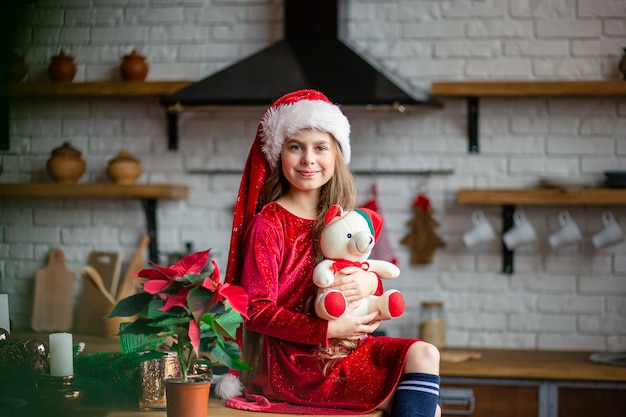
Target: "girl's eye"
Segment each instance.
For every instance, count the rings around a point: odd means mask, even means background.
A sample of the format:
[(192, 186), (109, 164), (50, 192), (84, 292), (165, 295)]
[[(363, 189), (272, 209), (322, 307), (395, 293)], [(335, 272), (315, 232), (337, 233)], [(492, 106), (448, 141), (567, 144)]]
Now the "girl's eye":
[(317, 147), (317, 151), (320, 152), (326, 151), (328, 148), (325, 146), (320, 145), (320, 146)]
[(290, 149), (294, 150), (298, 151), (296, 150), (301, 150), (301, 146), (294, 144), (295, 145), (291, 145), (290, 148)]

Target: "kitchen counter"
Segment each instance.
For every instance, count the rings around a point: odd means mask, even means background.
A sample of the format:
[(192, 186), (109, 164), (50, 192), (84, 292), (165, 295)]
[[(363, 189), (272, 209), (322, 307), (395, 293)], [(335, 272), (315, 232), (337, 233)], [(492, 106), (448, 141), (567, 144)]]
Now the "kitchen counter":
[[(556, 380), (576, 380), (618, 382), (626, 382), (626, 367), (617, 366), (592, 362), (589, 358), (591, 352), (567, 351), (493, 349), (444, 349), (439, 373), (443, 376), (492, 378), (510, 378)], [(85, 342), (85, 352), (112, 351), (120, 351), (119, 339), (83, 334), (73, 334), (73, 343)], [(48, 335), (26, 330), (16, 330), (13, 337), (28, 338), (38, 338), (47, 342)], [(463, 356), (471, 356), (477, 354), (480, 358), (456, 362), (445, 360), (449, 358)]]
[[(482, 358), (460, 362), (445, 362), (446, 350), (442, 351), (442, 359), (440, 373), (443, 376), (493, 378), (513, 378), (526, 379), (595, 381), (626, 382), (626, 367), (593, 362), (589, 360), (590, 352), (566, 351), (505, 350), (499, 349), (477, 349), (471, 351), (480, 353)], [(451, 353), (456, 350), (450, 349)]]

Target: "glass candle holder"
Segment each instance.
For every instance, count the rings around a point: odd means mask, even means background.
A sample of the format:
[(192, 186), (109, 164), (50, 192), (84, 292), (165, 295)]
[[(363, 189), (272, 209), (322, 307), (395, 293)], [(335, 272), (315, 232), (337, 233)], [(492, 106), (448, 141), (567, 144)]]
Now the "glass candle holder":
[(141, 393), (139, 401), (139, 405), (140, 409), (146, 411), (160, 409), (166, 409), (167, 404), (164, 380), (168, 378), (174, 378), (183, 376), (177, 354), (173, 352), (169, 352), (159, 359), (154, 359), (145, 361), (140, 364), (141, 388)]

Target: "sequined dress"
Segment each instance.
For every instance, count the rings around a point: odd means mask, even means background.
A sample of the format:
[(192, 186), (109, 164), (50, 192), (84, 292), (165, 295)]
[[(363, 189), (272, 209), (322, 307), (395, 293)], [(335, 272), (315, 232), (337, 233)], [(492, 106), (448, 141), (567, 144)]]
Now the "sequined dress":
[[(319, 407), (317, 414), (324, 414), (324, 407), (331, 413), (340, 413), (337, 409), (365, 412), (375, 409), (393, 392), (402, 372), (408, 349), (416, 340), (378, 336), (365, 338), (357, 349), (344, 358), (325, 376), (322, 370), (326, 362), (317, 354), (318, 346), (330, 343), (326, 337), (328, 322), (315, 316), (313, 302), (316, 288), (311, 279), (313, 267), (313, 228), (316, 221), (299, 218), (276, 203), (269, 203), (254, 217), (244, 237), (244, 262), (241, 283), (249, 295), (247, 328), (263, 334), (263, 348), (261, 366), (245, 393), (249, 399), (263, 397), (272, 403), (281, 402), (310, 407)], [(230, 403), (237, 408), (246, 408)]]

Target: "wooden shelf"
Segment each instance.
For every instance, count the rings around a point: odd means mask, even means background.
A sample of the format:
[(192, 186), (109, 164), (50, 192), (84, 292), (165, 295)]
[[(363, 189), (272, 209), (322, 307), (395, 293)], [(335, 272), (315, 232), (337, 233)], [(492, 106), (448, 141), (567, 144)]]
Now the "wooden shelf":
[(158, 199), (183, 199), (188, 197), (189, 191), (187, 186), (164, 184), (144, 184), (122, 185), (103, 183), (69, 184), (53, 183), (25, 183), (21, 184), (11, 183), (0, 184), (0, 199), (5, 198), (135, 198), (142, 199), (146, 222), (147, 231), (150, 238), (149, 251), (149, 259), (155, 262), (159, 262), (158, 251), (157, 226), (156, 211)]
[(458, 191), (457, 198), (457, 203), (462, 204), (503, 205), (626, 205), (626, 189), (612, 188), (604, 188), (572, 189), (568, 190), (553, 188), (538, 188), (534, 189), (462, 189)]
[(191, 84), (193, 81), (166, 81), (144, 82), (110, 81), (103, 82), (62, 83), (44, 82), (29, 82), (6, 85), (2, 88), (3, 95), (13, 98), (26, 97), (116, 97), (161, 96), (171, 94)]
[[(513, 225), (513, 216), (517, 205), (561, 206), (582, 205), (602, 206), (613, 205), (626, 205), (626, 188), (587, 188), (571, 189), (547, 188), (536, 188), (532, 189), (460, 189), (457, 194), (457, 203), (465, 205), (502, 205), (502, 233), (508, 231)], [(502, 250), (503, 264), (502, 273), (513, 274), (513, 251), (508, 249), (503, 243)]]
[(467, 99), (467, 118), (468, 152), (476, 154), (480, 152), (478, 128), (479, 106), (479, 97), (524, 97), (557, 96), (566, 97), (619, 96), (626, 96), (626, 81), (600, 80), (591, 80), (587, 81), (467, 81), (433, 82), (431, 88), (431, 95), (435, 97), (461, 97)]
[(615, 96), (626, 95), (626, 81), (597, 81), (470, 81), (448, 82), (432, 82), (431, 92), (433, 96), (446, 97), (514, 97), (543, 96)]
[(150, 184), (120, 185), (104, 183), (71, 184), (51, 183), (25, 183), (23, 184), (0, 184), (0, 198), (5, 197), (48, 197), (57, 198), (68, 197), (91, 198), (141, 198), (164, 199), (183, 199), (188, 197), (188, 186), (161, 184)]

